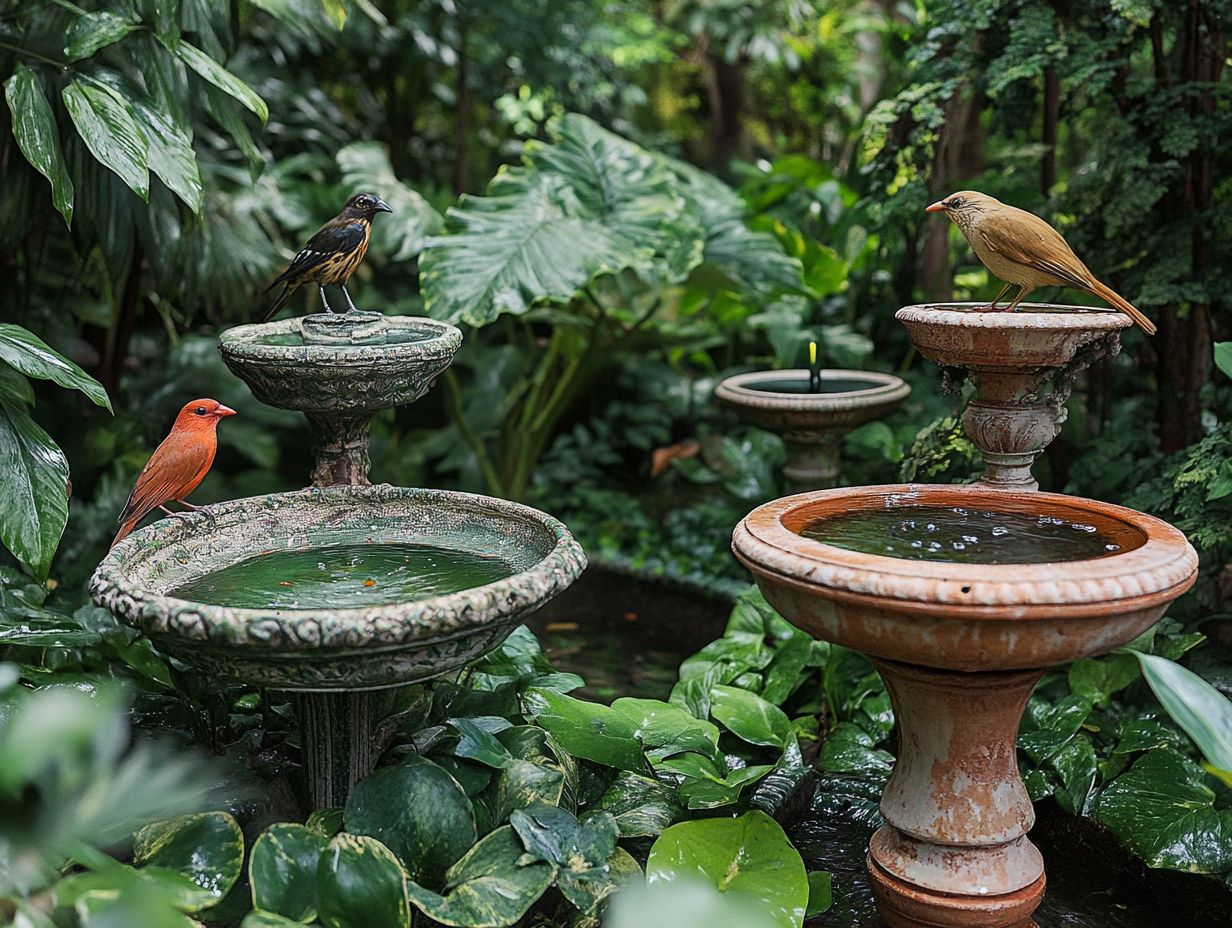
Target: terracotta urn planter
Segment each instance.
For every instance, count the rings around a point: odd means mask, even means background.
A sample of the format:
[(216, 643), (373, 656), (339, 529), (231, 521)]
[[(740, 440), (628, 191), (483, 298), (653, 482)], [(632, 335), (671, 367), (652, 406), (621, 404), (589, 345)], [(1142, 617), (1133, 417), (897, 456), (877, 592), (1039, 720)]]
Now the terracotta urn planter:
[(808, 392), (809, 374), (807, 369), (750, 372), (725, 378), (715, 390), (715, 396), (750, 423), (783, 436), (789, 457), (783, 471), (790, 488), (796, 491), (834, 487), (839, 481), (843, 441), (848, 432), (859, 426), (889, 414), (910, 394), (910, 386), (900, 378), (884, 373), (847, 370), (825, 370), (821, 371), (822, 391), (817, 393)]
[(988, 486), (1013, 490), (1033, 490), (1039, 487), (1031, 472), (1033, 461), (1059, 433), (1066, 416), (1065, 405), (1078, 374), (1096, 360), (1120, 352), (1119, 332), (1133, 324), (1129, 317), (1117, 312), (1047, 304), (1022, 304), (1016, 312), (981, 312), (985, 304), (949, 303), (908, 306), (896, 312), (920, 354), (942, 366), (948, 391), (958, 393), (963, 378), (970, 378), (976, 393), (962, 416), (964, 431), (982, 455), (986, 467), (980, 482)]
[[(1018, 773), (1015, 744), (1021, 713), (1044, 668), (1111, 651), (1147, 630), (1196, 579), (1197, 555), (1182, 533), (1160, 520), (1118, 506), (1053, 494), (1013, 493), (981, 487), (895, 485), (814, 492), (773, 501), (749, 513), (733, 534), (733, 552), (754, 574), (766, 598), (783, 616), (815, 637), (866, 653), (886, 682), (899, 726), (899, 755), (880, 805), (886, 823), (870, 842), (867, 865), (879, 910), (890, 928), (1027, 928), (1045, 889), (1043, 860), (1026, 835), (1034, 822), (1033, 808)], [(822, 541), (834, 520), (903, 515), (914, 532), (931, 533), (936, 510), (990, 515), (989, 525), (1016, 518), (1068, 526), (1099, 543), (1091, 557), (1047, 559), (1047, 549), (1018, 564), (916, 559), (918, 545), (906, 556), (871, 553)]]

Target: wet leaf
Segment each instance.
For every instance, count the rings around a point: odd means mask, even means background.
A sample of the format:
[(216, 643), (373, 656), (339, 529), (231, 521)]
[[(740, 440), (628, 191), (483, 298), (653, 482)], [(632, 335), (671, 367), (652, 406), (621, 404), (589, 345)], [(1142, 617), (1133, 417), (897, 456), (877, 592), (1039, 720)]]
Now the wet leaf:
[(59, 134), (50, 104), (35, 73), (24, 64), (18, 63), (5, 85), (6, 98), (12, 117), (13, 134), (22, 153), (32, 166), (51, 183), (53, 204), (67, 223), (71, 225), (74, 206), (74, 190), (61, 149)]
[(381, 769), (356, 785), (348, 798), (345, 814), (345, 829), (353, 835), (367, 835), (380, 840), (399, 858), (413, 881), (428, 886), (439, 886), (449, 868), (475, 843), (477, 836), (474, 813), (469, 799), (459, 783), (439, 766), (424, 758), (416, 758), (402, 766)]
[(673, 825), (657, 839), (650, 852), (646, 872), (650, 884), (666, 881), (702, 879), (725, 894), (742, 899), (769, 915), (773, 924), (786, 928), (801, 928), (809, 897), (809, 886), (803, 862), (776, 821), (764, 813), (754, 810), (736, 818), (701, 819)]
[(89, 78), (80, 77), (71, 81), (62, 91), (62, 98), (78, 133), (96, 159), (113, 172), (143, 200), (149, 200), (148, 144), (145, 136), (136, 125), (124, 99), (111, 87)]
[(411, 922), (407, 892), (406, 875), (393, 853), (380, 842), (372, 838), (341, 833), (331, 840), (320, 859), (318, 870), (318, 905), (320, 921), (329, 928), (407, 928)]
[(780, 709), (753, 693), (732, 686), (718, 685), (711, 690), (711, 715), (738, 737), (753, 744), (784, 748), (794, 738), (790, 721)]
[(1069, 667), (1068, 676), (1070, 688), (1076, 694), (1093, 698), (1100, 706), (1107, 706), (1112, 695), (1138, 679), (1139, 675), (1138, 664), (1129, 653), (1117, 653), (1101, 658), (1089, 658), (1077, 661)]
[(141, 127), (148, 144), (148, 167), (195, 213), (199, 213), (203, 202), (203, 186), (190, 134), (168, 116), (135, 97), (129, 100), (130, 111)]
[(561, 770), (514, 757), (506, 767), (496, 774), (493, 784), (487, 792), (494, 824), (506, 822), (513, 811), (526, 808), (537, 803), (556, 805), (561, 801), (564, 784), (564, 775)]
[(523, 695), (523, 711), (556, 740), (569, 754), (623, 770), (647, 771), (647, 764), (637, 736), (637, 726), (629, 717), (609, 707), (583, 701), (546, 689), (532, 688)]
[(100, 49), (116, 42), (128, 35), (141, 24), (139, 18), (131, 14), (123, 15), (106, 11), (83, 13), (70, 25), (65, 35), (64, 55), (70, 62), (89, 57)]
[(97, 405), (112, 412), (112, 407), (106, 392), (102, 385), (73, 362), (51, 348), (41, 339), (21, 326), (8, 323), (0, 323), (0, 360), (7, 363), (28, 377), (50, 380), (65, 388), (79, 391)]
[(305, 827), (329, 838), (338, 833), (342, 827), (344, 814), (342, 809), (336, 808), (315, 810), (310, 814), (305, 823)]
[(1151, 751), (1138, 759), (1128, 771), (1104, 788), (1095, 805), (1096, 818), (1108, 827), (1136, 854), (1150, 866), (1204, 873), (1221, 873), (1232, 869), (1232, 809), (1215, 810), (1214, 805), (1215, 793), (1203, 782), (1204, 774), (1201, 768), (1173, 750), (1164, 748)]
[[(512, 759), (503, 744), (496, 738), (495, 734), (479, 725), (475, 719), (450, 719), (449, 724), (453, 726), (460, 736), (459, 741), (454, 751), (456, 756), (470, 759), (490, 767), (499, 769), (507, 766)], [(507, 720), (501, 719), (503, 729), (509, 727)]]
[(674, 791), (657, 780), (629, 772), (621, 772), (609, 786), (600, 801), (600, 807), (614, 815), (622, 837), (635, 837), (656, 836), (675, 821), (681, 809), (675, 798)]
[(209, 894), (208, 905), (218, 902), (230, 891), (240, 877), (244, 858), (244, 839), (238, 824), (232, 816), (223, 812), (208, 812), (180, 817), (147, 825), (137, 834), (134, 844), (134, 859), (139, 865), (157, 867), (177, 872), (189, 878)]
[(717, 755), (719, 732), (714, 725), (670, 704), (657, 700), (622, 697), (613, 702), (610, 707), (633, 723), (636, 736), (651, 763), (674, 754), (690, 751), (706, 755)]
[(253, 908), (282, 916), (297, 922), (311, 921), (317, 914), (317, 874), (321, 855), (329, 843), (330, 837), (308, 827), (278, 822), (266, 829), (254, 843), (248, 866)]
[(300, 928), (304, 923), (269, 912), (254, 911), (247, 914), (241, 924), (240, 928)]
[(1224, 770), (1232, 770), (1232, 702), (1203, 679), (1186, 668), (1162, 657), (1132, 651), (1139, 662), (1148, 684), (1171, 717), (1193, 740), (1206, 759), (1213, 767)]
[(163, 41), (169, 50), (202, 78), (219, 90), (233, 98), (252, 112), (263, 122), (268, 121), (268, 107), (260, 96), (248, 85), (204, 52), (187, 42), (180, 40), (173, 43)]
[(826, 912), (832, 904), (832, 874), (824, 871), (810, 871), (807, 876), (809, 891), (808, 902), (805, 917), (811, 918)]
[(505, 928), (518, 922), (552, 882), (554, 868), (548, 863), (526, 860), (525, 850), (512, 828), (507, 825), (495, 830), (480, 841), (447, 872), (443, 897), (410, 881), (407, 888), (413, 903), (428, 917), (446, 926)]
[(587, 911), (614, 889), (609, 862), (616, 848), (619, 831), (616, 821), (610, 813), (599, 811), (588, 813), (579, 819), (566, 810), (553, 806), (539, 805), (512, 813), (510, 823), (521, 839), (528, 853), (536, 855), (558, 867), (557, 886), (568, 900), (581, 911)]
[(822, 746), (821, 768), (828, 773), (866, 773), (877, 770), (886, 771), (892, 768), (894, 759), (892, 754), (875, 747), (875, 740), (860, 727), (851, 723), (839, 723), (829, 734)]
[(62, 451), (32, 418), (25, 407), (0, 398), (0, 472), (5, 476), (0, 488), (0, 542), (41, 581), (46, 579), (52, 559), (67, 521), (69, 477), (68, 463)]

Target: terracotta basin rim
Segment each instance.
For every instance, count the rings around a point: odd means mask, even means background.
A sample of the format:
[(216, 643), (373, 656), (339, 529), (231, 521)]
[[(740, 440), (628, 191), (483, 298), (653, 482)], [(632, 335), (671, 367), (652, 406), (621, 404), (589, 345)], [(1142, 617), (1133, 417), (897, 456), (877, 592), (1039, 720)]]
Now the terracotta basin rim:
[[(1008, 609), (1016, 619), (1050, 619), (1120, 614), (1169, 601), (1194, 582), (1198, 556), (1182, 532), (1160, 519), (1116, 505), (1053, 493), (1017, 493), (960, 485), (887, 485), (816, 491), (778, 499), (757, 508), (738, 524), (731, 544), (738, 559), (757, 574), (776, 576), (793, 587), (815, 590), (829, 598), (893, 608), (897, 610), (980, 618), (1005, 618)], [(1094, 522), (1122, 522), (1145, 537), (1133, 549), (1093, 559), (1039, 564), (974, 564), (919, 561), (851, 551), (801, 536), (794, 528), (828, 513), (883, 508), (891, 499), (906, 505), (935, 505), (1035, 512), (1063, 511), (1070, 519), (1089, 514)]]

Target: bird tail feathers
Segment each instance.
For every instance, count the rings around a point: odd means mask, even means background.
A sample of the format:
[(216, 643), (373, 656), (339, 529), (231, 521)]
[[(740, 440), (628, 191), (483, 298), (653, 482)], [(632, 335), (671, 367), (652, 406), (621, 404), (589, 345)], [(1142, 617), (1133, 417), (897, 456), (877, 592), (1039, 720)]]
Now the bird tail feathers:
[(282, 290), (278, 295), (261, 322), (268, 322), (285, 306), (294, 290), (289, 284), (284, 284)]
[(1156, 331), (1156, 325), (1139, 310), (1110, 288), (1100, 282), (1092, 278), (1089, 288), (1093, 293), (1120, 311), (1131, 317), (1148, 335), (1154, 335)]
[(113, 548), (133, 531), (140, 519), (142, 514), (135, 514), (123, 522), (112, 542), (110, 547)]

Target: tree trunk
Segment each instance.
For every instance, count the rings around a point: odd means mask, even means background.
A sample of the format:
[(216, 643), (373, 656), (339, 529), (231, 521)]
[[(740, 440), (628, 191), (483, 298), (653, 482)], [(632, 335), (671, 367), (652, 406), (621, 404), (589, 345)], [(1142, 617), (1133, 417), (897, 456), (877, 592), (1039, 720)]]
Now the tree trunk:
[[(983, 169), (980, 117), (985, 101), (983, 94), (975, 92), (966, 93), (961, 89), (946, 103), (946, 119), (938, 137), (929, 187), (931, 199), (939, 199), (952, 192), (958, 182), (980, 173)], [(927, 224), (922, 252), (923, 262), (922, 281), (925, 298), (931, 301), (949, 301), (953, 295), (953, 269), (949, 259), (948, 238), (950, 222), (935, 221)]]
[(1047, 198), (1057, 179), (1057, 157), (1058, 127), (1060, 104), (1060, 81), (1055, 67), (1049, 66), (1044, 71), (1042, 140), (1044, 149), (1041, 165), (1041, 192)]
[(705, 79), (711, 119), (711, 129), (710, 133), (712, 170), (726, 177), (731, 160), (738, 154), (743, 152), (744, 138), (743, 116), (745, 91), (744, 84), (745, 59), (743, 55), (734, 62), (729, 62), (717, 55), (713, 54), (707, 49), (704, 54)]

